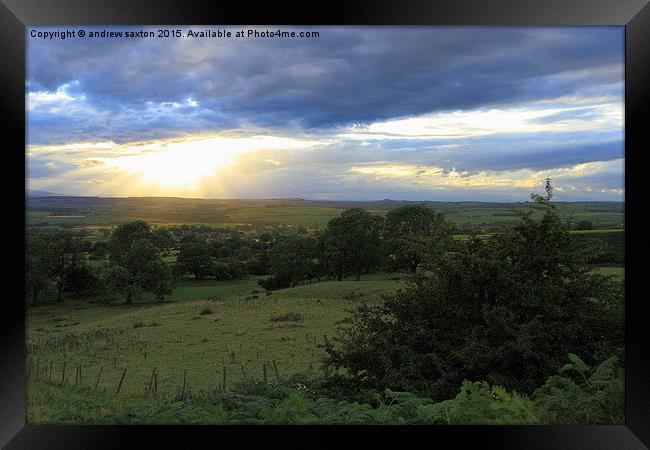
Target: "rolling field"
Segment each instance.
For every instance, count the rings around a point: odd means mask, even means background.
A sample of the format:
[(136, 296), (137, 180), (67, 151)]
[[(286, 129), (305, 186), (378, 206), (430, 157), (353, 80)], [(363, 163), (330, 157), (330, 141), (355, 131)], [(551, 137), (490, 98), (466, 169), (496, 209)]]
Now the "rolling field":
[[(365, 276), (361, 280), (325, 281), (274, 292), (267, 298), (256, 284), (256, 276), (233, 282), (214, 282), (177, 288), (171, 302), (160, 304), (145, 303), (132, 306), (92, 304), (79, 301), (68, 301), (63, 305), (50, 305), (31, 309), (27, 319), (28, 354), (32, 362), (32, 371), (40, 367), (41, 378), (49, 378), (50, 363), (52, 368), (52, 380), (60, 381), (64, 375), (69, 385), (74, 383), (78, 365), (82, 368), (81, 384), (94, 385), (100, 370), (99, 389), (116, 389), (124, 369), (128, 369), (120, 392), (127, 394), (142, 393), (149, 382), (152, 370), (158, 367), (160, 391), (171, 395), (182, 388), (184, 369), (187, 369), (187, 390), (208, 390), (221, 382), (225, 365), (228, 384), (242, 380), (244, 376), (262, 379), (265, 363), (269, 379), (275, 377), (273, 366), (275, 360), (280, 377), (300, 372), (313, 373), (318, 372), (325, 336), (332, 337), (336, 334), (337, 323), (362, 301), (369, 303), (380, 302), (381, 294), (396, 290), (405, 283), (393, 274), (378, 273)], [(257, 288), (262, 293), (251, 299), (248, 295)], [(63, 374), (64, 361), (67, 369)]]
[(262, 222), (280, 224), (311, 225), (324, 225), (331, 219), (339, 215), (344, 210), (339, 208), (323, 207), (288, 207), (245, 208), (228, 214), (227, 217), (229, 221), (249, 223)]
[[(299, 199), (243, 200), (223, 200), (145, 197), (132, 198), (64, 197), (40, 197), (29, 199), (26, 209), (27, 226), (52, 226), (96, 228), (112, 226), (132, 220), (143, 219), (152, 224), (167, 226), (189, 224), (222, 227), (262, 226), (269, 225), (322, 226), (330, 219), (337, 216), (346, 208), (361, 207), (381, 215), (396, 207), (409, 202), (390, 200), (363, 202), (334, 202)], [(458, 225), (496, 227), (512, 224), (518, 220), (516, 211), (526, 207), (527, 203), (436, 202), (425, 202), (435, 210), (444, 213), (448, 220)], [(576, 222), (583, 220), (591, 221), (596, 228), (621, 228), (624, 222), (624, 205), (618, 202), (555, 202), (558, 210), (562, 216)]]
[[(257, 280), (264, 277), (258, 276), (248, 276), (240, 279), (227, 281), (211, 280), (186, 281), (178, 283), (172, 294), (167, 297), (166, 301), (172, 302), (203, 299), (201, 300), (218, 300), (243, 297), (253, 294), (264, 293), (263, 289), (257, 284)], [(147, 303), (154, 301), (154, 297), (152, 293), (146, 293), (141, 299)]]
[(594, 272), (599, 273), (605, 275), (609, 275), (614, 277), (618, 279), (623, 279), (625, 276), (625, 268), (623, 267), (599, 267), (594, 269)]
[(593, 234), (597, 235), (600, 234), (617, 233), (621, 233), (625, 231), (623, 228), (613, 228), (611, 229), (603, 229), (581, 230), (572, 230), (571, 233), (574, 234), (580, 234), (589, 235)]
[[(141, 394), (148, 385), (152, 370), (158, 368), (160, 391), (172, 396), (182, 388), (184, 369), (187, 369), (186, 390), (209, 390), (222, 382), (224, 365), (228, 384), (239, 382), (245, 377), (262, 379), (265, 363), (268, 379), (274, 378), (273, 360), (281, 376), (319, 372), (325, 339), (334, 337), (340, 320), (363, 301), (370, 304), (381, 302), (382, 294), (393, 292), (407, 284), (398, 274), (375, 273), (362, 276), (360, 282), (349, 278), (342, 281), (322, 281), (277, 291), (267, 297), (257, 283), (258, 276), (250, 276), (239, 280), (186, 282), (179, 285), (165, 303), (152, 303), (146, 295), (143, 302), (132, 306), (101, 304), (69, 299), (62, 305), (47, 305), (30, 309), (27, 318), (27, 344), (33, 372), (40, 366), (40, 377), (74, 384), (78, 365), (82, 368), (81, 384), (93, 387), (101, 371), (98, 389), (115, 390), (123, 372), (127, 369), (121, 392), (125, 395)], [(620, 278), (624, 277), (624, 267), (599, 267), (595, 271)]]

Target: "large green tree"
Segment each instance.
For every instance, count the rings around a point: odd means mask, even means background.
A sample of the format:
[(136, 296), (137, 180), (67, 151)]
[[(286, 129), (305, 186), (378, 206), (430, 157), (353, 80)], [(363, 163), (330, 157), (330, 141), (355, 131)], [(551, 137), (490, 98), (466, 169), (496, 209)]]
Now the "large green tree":
[(185, 242), (181, 244), (176, 263), (178, 267), (176, 268), (177, 272), (182, 273), (188, 272), (194, 275), (197, 280), (203, 279), (210, 275), (212, 260), (209, 250), (206, 243), (196, 241), (198, 242)]
[(38, 304), (44, 292), (51, 288), (55, 293), (57, 301), (62, 302), (67, 275), (77, 267), (80, 263), (81, 238), (69, 230), (53, 229), (54, 230), (42, 230), (28, 233), (26, 241), (26, 288), (31, 294), (32, 304)]
[(314, 238), (298, 235), (289, 237), (274, 244), (270, 251), (270, 271), (273, 277), (278, 280), (280, 285), (286, 285), (297, 283), (308, 278), (312, 269), (315, 264), (316, 252), (316, 242)]
[(552, 190), (549, 183), (546, 197), (534, 196), (536, 208), (524, 214), (516, 226), (488, 240), (472, 239), (463, 252), (443, 254), (435, 264), (416, 276), (413, 285), (387, 298), (383, 305), (361, 307), (349, 318), (338, 342), (327, 344), (326, 366), (333, 380), (357, 387), (399, 389), (423, 393), (437, 400), (451, 397), (464, 379), (482, 380), (530, 394), (560, 366), (569, 352), (580, 353), (592, 364), (620, 351), (623, 342), (622, 309), (622, 285), (613, 279), (592, 273), (586, 262), (589, 256), (572, 246), (569, 226), (563, 222), (551, 202)]
[(389, 211), (386, 215), (384, 231), (389, 259), (392, 267), (396, 269), (407, 270), (414, 273), (420, 265), (427, 259), (436, 260), (439, 254), (448, 247), (452, 239), (452, 227), (446, 222), (443, 213), (437, 213), (431, 208), (423, 204), (407, 204)]
[(340, 216), (330, 220), (326, 228), (320, 237), (320, 247), (323, 260), (329, 272), (335, 276), (340, 281), (345, 274), (350, 273), (356, 275), (356, 280), (360, 278), (361, 274), (380, 264), (383, 251), (381, 236), (383, 224), (383, 217), (373, 214), (361, 208), (352, 208), (342, 212)]
[(110, 236), (108, 247), (112, 266), (107, 273), (107, 285), (115, 291), (123, 293), (126, 298), (126, 304), (132, 304), (134, 298), (143, 291), (153, 292), (158, 300), (163, 300), (165, 295), (172, 293), (172, 275), (169, 266), (164, 263), (160, 254), (161, 248), (157, 246), (159, 236), (151, 230), (149, 224), (143, 221), (136, 221), (119, 225)]

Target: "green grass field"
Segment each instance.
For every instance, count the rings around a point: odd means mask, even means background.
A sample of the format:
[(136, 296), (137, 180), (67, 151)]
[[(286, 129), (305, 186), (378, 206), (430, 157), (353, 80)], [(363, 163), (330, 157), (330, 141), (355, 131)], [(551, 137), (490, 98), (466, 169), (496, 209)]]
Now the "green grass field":
[[(263, 293), (263, 289), (257, 284), (257, 280), (264, 277), (256, 276), (249, 276), (240, 279), (229, 281), (205, 280), (193, 281), (195, 280), (181, 282), (177, 285), (173, 293), (165, 299), (172, 302), (202, 299), (217, 300), (232, 298), (242, 298), (256, 291)], [(153, 301), (154, 297), (152, 294), (144, 294), (142, 300), (147, 303)]]
[[(189, 281), (180, 284), (165, 303), (151, 303), (147, 296), (133, 306), (101, 304), (69, 299), (63, 305), (47, 305), (30, 309), (27, 318), (27, 334), (28, 354), (34, 369), (38, 364), (47, 379), (52, 364), (52, 380), (61, 381), (63, 375), (69, 384), (74, 383), (77, 365), (82, 367), (82, 385), (93, 386), (101, 369), (99, 387), (109, 390), (117, 387), (123, 370), (128, 369), (122, 388), (124, 394), (143, 392), (155, 367), (159, 373), (160, 390), (172, 394), (182, 387), (183, 374), (186, 368), (188, 389), (209, 390), (221, 382), (224, 365), (229, 383), (241, 381), (244, 376), (262, 379), (263, 364), (267, 364), (267, 377), (274, 376), (272, 367), (275, 360), (280, 375), (319, 372), (325, 339), (335, 337), (340, 320), (363, 301), (370, 304), (381, 302), (382, 294), (393, 292), (407, 284), (398, 274), (375, 273), (362, 276), (360, 281), (352, 280), (315, 282), (277, 291), (268, 297), (257, 284), (258, 277), (252, 276), (232, 281)], [(601, 267), (598, 272), (622, 278), (625, 270), (621, 267)]]
[(622, 228), (612, 228), (610, 229), (603, 229), (581, 230), (572, 230), (571, 233), (574, 234), (584, 234), (586, 235), (595, 234), (620, 233), (626, 231)]
[[(570, 233), (577, 235), (615, 235), (619, 233), (624, 233), (625, 229), (621, 228), (610, 228), (606, 229), (579, 230), (571, 230)], [(469, 234), (457, 234), (452, 237), (456, 240), (460, 240), (462, 241), (469, 240), (470, 236)], [(477, 234), (476, 236), (479, 238), (487, 238), (493, 235), (495, 233), (488, 233), (486, 234)]]
[(339, 208), (323, 207), (276, 207), (254, 208), (244, 208), (227, 214), (227, 217), (230, 221), (247, 223), (264, 222), (280, 224), (309, 225), (324, 225), (331, 219), (339, 215), (344, 210)]
[(609, 275), (614, 277), (618, 279), (623, 279), (625, 271), (624, 267), (599, 267), (595, 269), (594, 268), (594, 272), (599, 273), (605, 275)]
[[(33, 365), (38, 365), (49, 374), (49, 368), (52, 363), (52, 380), (62, 381), (64, 361), (67, 368), (65, 376), (69, 383), (74, 383), (77, 365), (82, 366), (82, 384), (94, 384), (101, 368), (100, 387), (110, 389), (117, 386), (123, 370), (128, 369), (122, 389), (126, 392), (140, 392), (145, 388), (154, 367), (158, 369), (161, 390), (172, 392), (181, 388), (185, 368), (189, 389), (210, 389), (220, 382), (225, 364), (229, 383), (241, 380), (244, 376), (262, 378), (263, 364), (267, 364), (269, 377), (274, 376), (272, 367), (275, 360), (280, 375), (319, 372), (325, 336), (333, 337), (336, 333), (337, 323), (362, 301), (369, 303), (381, 301), (381, 294), (394, 291), (405, 284), (393, 274), (378, 273), (364, 276), (360, 281), (323, 281), (274, 292), (269, 298), (256, 284), (257, 276), (229, 282), (198, 282), (180, 286), (166, 304), (143, 303), (131, 306), (95, 304), (78, 301), (67, 301), (62, 305), (41, 306), (31, 309), (27, 319), (28, 353)], [(259, 291), (258, 298), (245, 300), (255, 290)]]

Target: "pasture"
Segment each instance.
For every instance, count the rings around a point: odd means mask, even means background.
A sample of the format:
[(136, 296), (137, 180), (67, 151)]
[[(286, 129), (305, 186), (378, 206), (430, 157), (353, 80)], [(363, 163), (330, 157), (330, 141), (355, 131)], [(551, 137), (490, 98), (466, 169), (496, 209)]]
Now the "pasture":
[(142, 393), (149, 383), (154, 367), (159, 373), (159, 389), (172, 395), (182, 389), (185, 369), (187, 390), (209, 390), (222, 383), (224, 366), (226, 371), (226, 384), (236, 383), (247, 377), (263, 379), (265, 366), (268, 379), (276, 378), (275, 366), (280, 377), (298, 373), (318, 373), (324, 350), (320, 347), (326, 339), (335, 336), (338, 322), (346, 317), (348, 310), (363, 302), (374, 303), (381, 301), (381, 294), (394, 291), (405, 284), (396, 274), (377, 273), (364, 276), (360, 280), (324, 281), (278, 291), (267, 297), (255, 282), (257, 276), (229, 282), (197, 282), (178, 287), (167, 303), (142, 303), (131, 306), (102, 304), (68, 300), (62, 305), (48, 305), (30, 309), (27, 319), (27, 346), (33, 370), (44, 371), (53, 380), (75, 385), (77, 367), (81, 366), (81, 384), (93, 387), (100, 372), (99, 389), (116, 390), (123, 371), (127, 369), (121, 391), (126, 394)]
[[(407, 284), (404, 275), (380, 272), (364, 275), (359, 282), (350, 277), (341, 281), (321, 281), (276, 291), (268, 297), (258, 285), (256, 275), (230, 281), (203, 280), (182, 282), (165, 303), (153, 303), (149, 296), (143, 296), (140, 303), (131, 306), (74, 300), (31, 308), (27, 317), (27, 349), (32, 371), (39, 370), (41, 377), (73, 385), (77, 377), (76, 368), (81, 366), (81, 384), (107, 390), (116, 389), (125, 368), (126, 374), (120, 390), (125, 394), (142, 394), (149, 383), (154, 367), (159, 374), (159, 390), (176, 395), (182, 387), (186, 369), (186, 390), (210, 390), (222, 383), (225, 366), (227, 384), (239, 383), (246, 377), (260, 379), (264, 378), (264, 365), (268, 379), (276, 378), (274, 363), (280, 377), (301, 373), (319, 373), (324, 341), (336, 335), (339, 322), (347, 316), (349, 311), (363, 302), (373, 304), (381, 303), (383, 294), (394, 292)], [(625, 270), (621, 267), (599, 267), (597, 272), (622, 278)]]

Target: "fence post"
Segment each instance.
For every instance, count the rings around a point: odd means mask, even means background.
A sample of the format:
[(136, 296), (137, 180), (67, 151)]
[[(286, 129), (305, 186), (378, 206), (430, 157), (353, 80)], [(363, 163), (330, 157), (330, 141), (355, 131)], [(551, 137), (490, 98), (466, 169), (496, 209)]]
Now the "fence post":
[(152, 371), (152, 372), (149, 385), (148, 386), (146, 393), (147, 395), (151, 395), (152, 393), (153, 384), (155, 371), (157, 371), (156, 370), (155, 366)]
[(119, 394), (122, 384), (126, 374), (127, 369), (125, 367), (121, 377), (116, 393), (117, 394)]
[(154, 379), (154, 393), (156, 400), (158, 397), (158, 374), (156, 371)]
[(268, 382), (267, 372), (266, 363), (263, 363), (263, 375), (264, 383), (267, 384)]
[(64, 360), (63, 365), (62, 372), (62, 376), (61, 383), (64, 384), (65, 384), (65, 375), (66, 367), (66, 363)]
[(223, 377), (222, 381), (223, 385), (223, 390), (225, 393), (226, 389), (226, 367), (224, 363), (223, 368)]
[(276, 380), (279, 383), (281, 380), (277, 366), (275, 360), (272, 361), (275, 374)]
[(100, 366), (100, 370), (97, 377), (96, 382), (94, 386), (94, 391), (96, 391), (98, 386), (103, 369), (103, 366)]
[(184, 399), (184, 394), (186, 385), (186, 381), (187, 369), (184, 369), (183, 382), (181, 394), (181, 399)]

